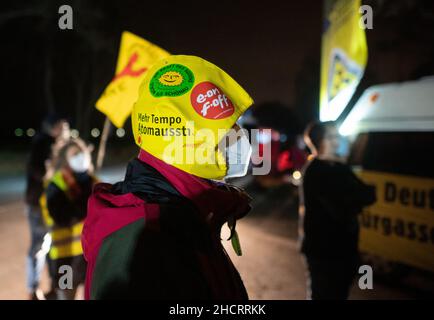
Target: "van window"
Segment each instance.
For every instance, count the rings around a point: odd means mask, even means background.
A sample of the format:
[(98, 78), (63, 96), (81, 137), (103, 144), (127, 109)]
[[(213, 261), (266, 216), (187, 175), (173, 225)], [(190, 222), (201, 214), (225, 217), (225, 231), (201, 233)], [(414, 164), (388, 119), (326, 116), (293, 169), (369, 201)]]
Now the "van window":
[(380, 171), (385, 172), (418, 176), (430, 178), (434, 178), (434, 132), (373, 132), (359, 134), (354, 143), (351, 149), (349, 160), (349, 164), (355, 166), (359, 166), (366, 170)]

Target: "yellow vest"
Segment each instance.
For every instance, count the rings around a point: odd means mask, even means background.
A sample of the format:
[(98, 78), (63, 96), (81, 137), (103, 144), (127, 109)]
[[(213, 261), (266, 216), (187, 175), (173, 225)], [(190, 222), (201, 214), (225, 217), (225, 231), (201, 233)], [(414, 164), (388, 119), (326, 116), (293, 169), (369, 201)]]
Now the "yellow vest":
[[(81, 235), (83, 227), (83, 221), (77, 222), (65, 227), (57, 227), (49, 213), (47, 203), (46, 195), (44, 192), (40, 198), (40, 204), (42, 212), (42, 216), (45, 224), (49, 228), (52, 242), (49, 253), (50, 258), (54, 260), (69, 257), (79, 256), (79, 255), (83, 254), (81, 243)], [(66, 193), (68, 190), (68, 186), (64, 180), (62, 174), (59, 170), (48, 183), (53, 182), (60, 190)]]

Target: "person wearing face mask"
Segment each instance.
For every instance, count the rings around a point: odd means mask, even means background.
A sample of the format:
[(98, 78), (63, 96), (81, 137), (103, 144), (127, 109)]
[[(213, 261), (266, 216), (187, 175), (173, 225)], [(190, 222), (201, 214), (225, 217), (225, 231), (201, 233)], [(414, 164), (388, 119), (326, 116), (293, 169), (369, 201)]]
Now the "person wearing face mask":
[[(53, 151), (53, 159), (46, 178), (46, 188), (40, 200), (44, 221), (50, 231), (51, 241), (51, 246), (49, 250), (49, 256), (51, 260), (50, 272), (58, 300), (65, 300), (74, 299), (77, 286), (84, 283), (86, 267), (81, 244), (81, 233), (84, 219), (87, 212), (87, 202), (96, 179), (92, 173), (93, 169), (91, 161), (90, 147), (79, 139), (71, 139), (66, 142), (57, 146)], [(72, 283), (72, 288), (59, 288), (59, 279), (63, 274), (59, 268), (64, 265), (71, 266), (73, 274)]]
[(338, 132), (334, 122), (314, 122), (309, 124), (305, 132), (304, 139), (312, 154), (303, 171), (303, 179), (300, 188), (300, 229), (301, 251), (304, 255), (307, 264), (309, 280), (308, 297), (312, 299), (347, 299), (352, 282), (359, 266), (358, 247), (358, 236), (359, 232), (358, 215), (364, 207), (372, 204), (376, 201), (375, 188), (364, 184), (361, 180), (357, 178), (350, 168), (338, 154), (340, 148)]
[(44, 241), (47, 231), (42, 219), (41, 210), (39, 203), (39, 199), (43, 191), (43, 179), (46, 173), (46, 165), (50, 160), (53, 146), (58, 142), (67, 140), (70, 134), (69, 125), (65, 118), (57, 114), (48, 114), (44, 119), (42, 123), (41, 130), (32, 138), (30, 151), (26, 165), (26, 188), (25, 192), (26, 214), (28, 219), (30, 230), (30, 237), (31, 241), (26, 260), (27, 289), (31, 300), (43, 300), (47, 298), (39, 288), (40, 276), (46, 261), (46, 252), (43, 247)]
[(251, 148), (245, 132), (236, 125), (236, 121), (250, 106), (253, 102), (249, 95), (228, 75), (218, 67), (200, 58), (192, 56), (170, 56), (158, 62), (148, 70), (141, 85), (138, 99), (134, 106), (131, 118), (135, 142), (139, 147), (138, 156), (129, 162), (124, 180), (113, 185), (104, 183), (96, 185), (89, 201), (89, 211), (84, 226), (82, 240), (85, 257), (88, 263), (85, 290), (86, 299), (225, 299), (246, 300), (248, 296), (240, 276), (222, 245), (220, 235), (221, 227), (227, 222), (231, 232), (230, 240), (236, 253), (241, 255), (241, 247), (236, 228), (236, 221), (246, 215), (250, 209), (250, 197), (243, 191), (224, 182), (224, 178), (242, 176), (246, 174), (251, 152)]

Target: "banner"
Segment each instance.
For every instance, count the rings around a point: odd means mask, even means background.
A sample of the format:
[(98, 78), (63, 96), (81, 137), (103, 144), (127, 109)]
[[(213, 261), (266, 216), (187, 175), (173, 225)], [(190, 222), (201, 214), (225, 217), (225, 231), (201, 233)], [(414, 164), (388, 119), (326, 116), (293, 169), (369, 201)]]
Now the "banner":
[(366, 208), (360, 218), (360, 251), (379, 256), (387, 260), (404, 264), (429, 271), (434, 271), (434, 179), (423, 178), (369, 171), (363, 171), (358, 174), (365, 182), (376, 187), (377, 201), (374, 205)]
[(320, 120), (325, 121), (336, 120), (345, 108), (355, 91), (362, 77), (367, 61), (367, 44), (364, 30), (359, 24), (361, 17), (359, 10), (361, 4), (361, 0), (325, 0), (325, 7), (324, 27), (322, 38), (321, 65), (320, 96)]
[(107, 116), (114, 125), (119, 128), (123, 126), (126, 120), (131, 113), (133, 106), (137, 99), (140, 84), (143, 79), (146, 71), (157, 61), (170, 55), (169, 53), (155, 45), (129, 32), (124, 31), (122, 34), (120, 47), (115, 76), (107, 87), (102, 95), (96, 103), (96, 108)]

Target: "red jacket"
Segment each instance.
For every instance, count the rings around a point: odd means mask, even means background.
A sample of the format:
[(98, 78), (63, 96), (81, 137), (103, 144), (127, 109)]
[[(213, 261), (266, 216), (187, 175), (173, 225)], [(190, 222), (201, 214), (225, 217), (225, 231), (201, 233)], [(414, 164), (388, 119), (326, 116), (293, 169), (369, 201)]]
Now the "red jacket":
[(220, 227), (232, 216), (238, 219), (244, 216), (250, 209), (247, 197), (223, 184), (215, 183), (189, 174), (165, 163), (142, 150), (138, 158), (130, 161), (124, 181), (114, 184), (98, 184), (88, 202), (88, 212), (82, 235), (82, 243), (85, 257), (88, 263), (85, 294), (86, 299), (120, 298), (169, 299), (248, 299), (242, 280), (220, 242)]

